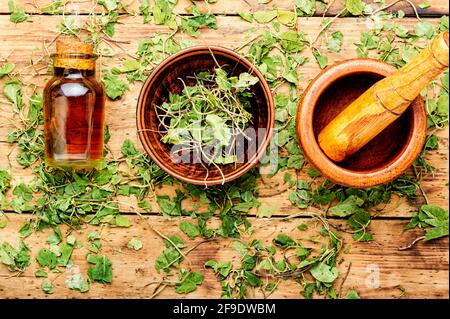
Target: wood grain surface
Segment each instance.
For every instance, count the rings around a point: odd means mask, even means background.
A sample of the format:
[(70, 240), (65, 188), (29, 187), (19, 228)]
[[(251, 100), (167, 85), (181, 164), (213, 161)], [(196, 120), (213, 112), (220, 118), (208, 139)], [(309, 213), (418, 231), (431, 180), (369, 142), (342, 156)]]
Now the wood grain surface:
[[(350, 245), (348, 254), (341, 253), (338, 268), (341, 274), (336, 286), (338, 288), (350, 263), (352, 264), (349, 275), (343, 286), (344, 297), (350, 288), (356, 289), (362, 298), (399, 298), (401, 294), (400, 287), (407, 289), (403, 298), (448, 298), (448, 238), (430, 243), (420, 243), (412, 249), (399, 252), (398, 248), (408, 244), (421, 234), (421, 230), (402, 233), (402, 229), (407, 222), (396, 220), (375, 220), (371, 226), (376, 242), (364, 243), (357, 243), (345, 235), (346, 246)], [(44, 294), (41, 289), (42, 278), (34, 278), (34, 272), (37, 268), (35, 262), (19, 277), (12, 276), (4, 266), (0, 267), (0, 296), (10, 298), (56, 298), (64, 296), (70, 298), (147, 298), (152, 295), (155, 285), (145, 286), (153, 282), (159, 282), (165, 277), (165, 273), (158, 274), (154, 267), (154, 260), (163, 250), (163, 241), (151, 228), (157, 229), (164, 235), (179, 235), (190, 248), (200, 240), (191, 241), (181, 232), (178, 226), (182, 218), (166, 219), (156, 216), (142, 220), (138, 217), (129, 216), (133, 226), (126, 229), (104, 227), (101, 232), (103, 248), (102, 253), (111, 259), (113, 266), (113, 279), (111, 285), (91, 284), (91, 291), (85, 294), (66, 288), (65, 280), (71, 275), (70, 271), (60, 274), (49, 273), (48, 280), (53, 282), (56, 292), (51, 295)], [(221, 289), (211, 270), (203, 267), (205, 262), (212, 259), (219, 261), (232, 261), (237, 266), (241, 265), (231, 239), (221, 239), (202, 244), (188, 255), (192, 270), (202, 272), (205, 276), (205, 281), (196, 292), (188, 295), (177, 295), (172, 287), (168, 287), (156, 297), (171, 298), (220, 297)], [(287, 233), (295, 240), (307, 238), (309, 234), (318, 233), (314, 222), (306, 220), (308, 224), (308, 231), (299, 231), (296, 227), (306, 221), (302, 218), (284, 222), (279, 220), (257, 219), (251, 218), (255, 231), (251, 237), (242, 238), (243, 243), (256, 237), (266, 245), (279, 233)], [(271, 298), (300, 298), (299, 292), (304, 289), (291, 278), (282, 282)], [(6, 231), (0, 232), (0, 242), (7, 241), (14, 245), (18, 245), (17, 230), (27, 217), (23, 216), (10, 216), (11, 221)], [(30, 247), (32, 256), (36, 256), (39, 249), (46, 246), (45, 241), (52, 231), (48, 230), (30, 236), (24, 242)], [(72, 260), (84, 277), (89, 265), (84, 258), (89, 251), (85, 248), (74, 249)], [(129, 250), (126, 246), (131, 237), (140, 237), (144, 247), (138, 251)], [(81, 232), (71, 232), (80, 242), (87, 243), (87, 233), (99, 227), (87, 226)], [(257, 290), (249, 297), (262, 298), (262, 292)], [(217, 225), (217, 220), (212, 220), (210, 227)], [(167, 281), (176, 281), (177, 277), (169, 277)], [(64, 235), (67, 227), (62, 227)], [(181, 265), (188, 267), (187, 261)]]
[[(209, 4), (202, 1), (196, 1), (196, 3), (204, 12), (208, 11), (217, 14), (236, 15), (242, 11), (258, 11), (269, 10), (274, 7), (280, 9), (294, 11), (294, 2), (291, 0), (273, 0), (264, 4), (258, 2), (258, 0), (227, 0)], [(95, 6), (96, 0), (66, 0), (65, 13), (88, 14), (94, 12), (102, 12), (105, 10), (100, 6)], [(448, 4), (446, 0), (436, 0), (428, 1), (432, 6), (424, 10), (418, 6), (423, 0), (413, 0), (410, 2), (415, 5), (418, 13), (422, 16), (435, 16), (448, 14)], [(25, 11), (30, 13), (39, 14), (41, 7), (52, 2), (49, 0), (16, 0), (16, 3), (20, 5)], [(328, 10), (324, 10), (319, 7), (315, 14), (317, 16), (321, 16), (325, 13), (328, 16), (333, 16), (339, 13), (344, 7), (344, 1), (340, 0), (325, 0), (322, 2), (327, 3)], [(387, 11), (395, 12), (402, 9), (407, 15), (414, 16), (414, 11), (411, 5), (406, 1), (399, 1)], [(173, 11), (178, 14), (185, 14), (187, 8), (192, 6), (193, 1), (189, 0), (179, 0)], [(130, 12), (139, 12), (141, 0), (127, 0), (122, 1)], [(0, 1), (0, 13), (9, 13), (7, 1)], [(370, 3), (374, 9), (381, 8), (380, 3), (371, 0), (365, 2)], [(394, 3), (394, 1), (386, 1), (386, 4)]]
[[(376, 242), (357, 243), (346, 237), (346, 243), (351, 246), (348, 254), (341, 254), (340, 273), (344, 274), (351, 262), (350, 273), (343, 286), (343, 295), (352, 287), (364, 298), (448, 298), (448, 261), (448, 238), (428, 243), (419, 242), (414, 248), (404, 251), (397, 250), (422, 234), (422, 230), (401, 231), (409, 218), (424, 202), (423, 196), (413, 200), (395, 197), (386, 205), (375, 208), (372, 213), (379, 216), (370, 225)], [(181, 219), (166, 220), (158, 215), (156, 201), (149, 199), (155, 211), (144, 219), (129, 215), (134, 226), (126, 229), (105, 227), (102, 231), (104, 252), (113, 262), (113, 281), (111, 285), (92, 284), (90, 292), (85, 294), (67, 289), (65, 282), (70, 273), (50, 274), (56, 288), (54, 295), (45, 295), (41, 289), (41, 279), (34, 277), (35, 261), (25, 273), (17, 277), (11, 276), (6, 267), (0, 264), (0, 298), (150, 298), (155, 287), (145, 285), (163, 278), (154, 268), (154, 259), (164, 250), (162, 240), (152, 231), (151, 226), (167, 235), (182, 234), (178, 226)], [(27, 97), (34, 90), (41, 90), (49, 77), (46, 73), (48, 57), (42, 54), (44, 48), (55, 39), (61, 17), (40, 14), (36, 8), (51, 2), (46, 0), (16, 0), (27, 12), (32, 13), (32, 23), (13, 24), (9, 21), (7, 1), (0, 1), (0, 64), (5, 60), (15, 63), (25, 83), (33, 83), (24, 91)], [(218, 17), (219, 30), (203, 30), (199, 38), (193, 39), (186, 35), (176, 34), (177, 39), (185, 38), (198, 44), (220, 45), (230, 48), (240, 47), (255, 36), (254, 27), (260, 33), (266, 26), (244, 22), (236, 14), (240, 11), (254, 11), (271, 9), (273, 5), (285, 9), (293, 9), (293, 1), (275, 0), (265, 5), (259, 5), (256, 0), (220, 0), (204, 9), (224, 16)], [(282, 222), (281, 217), (302, 212), (288, 201), (288, 186), (283, 183), (283, 172), (270, 179), (264, 177), (259, 181), (260, 201), (278, 208), (272, 219), (249, 218), (255, 228), (254, 237), (269, 241), (280, 232), (286, 232), (296, 239), (306, 237), (308, 233), (299, 232), (295, 227), (305, 219), (292, 219)], [(210, 270), (202, 270), (204, 262), (210, 259), (239, 261), (230, 240), (221, 239), (203, 244), (189, 255), (193, 270), (201, 270), (205, 275), (205, 283), (196, 291), (186, 296), (175, 294), (173, 287), (167, 287), (157, 298), (197, 298), (220, 297), (220, 286)], [(135, 126), (136, 106), (141, 83), (134, 84), (120, 101), (107, 101), (106, 121), (112, 134), (109, 144), (113, 156), (118, 157), (123, 140), (129, 137), (141, 151)], [(136, 51), (139, 40), (150, 36), (156, 32), (171, 32), (167, 27), (142, 23), (142, 17), (124, 14), (116, 28), (115, 43), (111, 42), (110, 47), (114, 59), (102, 57), (97, 69), (110, 68)], [(439, 149), (428, 154), (427, 158), (437, 169), (435, 175), (426, 178), (422, 186), (430, 202), (444, 207), (448, 206), (448, 128), (435, 132), (440, 138)], [(14, 159), (19, 150), (6, 143), (6, 135), (18, 120), (11, 111), (10, 103), (0, 93), (0, 167), (11, 171), (15, 184), (29, 181), (33, 178), (31, 170), (20, 167)], [(359, 41), (360, 32), (374, 27), (369, 18), (348, 18), (336, 19), (329, 32), (340, 30), (344, 35), (342, 50), (336, 54), (328, 54), (331, 63), (356, 56), (355, 42)], [(8, 226), (0, 230), (0, 242), (18, 243), (18, 228), (30, 215), (7, 213)], [(300, 93), (320, 70), (309, 51), (305, 50), (302, 54), (310, 58), (309, 62), (300, 68), (301, 82), (298, 89)], [(441, 15), (448, 15), (448, 3), (444, 0), (432, 0), (430, 9), (418, 11), (435, 25)], [(301, 285), (286, 279), (271, 297), (286, 298), (300, 298)], [(321, 28), (322, 17), (298, 18), (298, 28), (312, 37), (316, 36)], [(39, 249), (44, 246), (50, 231), (29, 236), (25, 241), (35, 257)], [(85, 15), (91, 12), (95, 1), (73, 0), (67, 12)], [(417, 21), (408, 3), (403, 1), (391, 9), (402, 8), (410, 17), (400, 21), (411, 30)], [(74, 251), (73, 260), (85, 276), (88, 265), (85, 259), (87, 249), (81, 248)], [(139, 211), (134, 199), (120, 198), (122, 213)], [(136, 253), (124, 247), (133, 236), (142, 239), (143, 249)], [(86, 225), (79, 233), (72, 233), (79, 241), (86, 242), (87, 233), (94, 228)], [(336, 0), (331, 6), (326, 15), (334, 15), (342, 10), (342, 1)], [(158, 194), (174, 195), (178, 186), (165, 186), (157, 190)], [(175, 12), (182, 14), (191, 2), (187, 0), (180, 0)], [(137, 10), (140, 1), (125, 0), (131, 10)], [(196, 201), (189, 199), (183, 201), (186, 209), (193, 206)], [(307, 178), (304, 170), (296, 174), (299, 179)], [(264, 297), (259, 290), (249, 297)], [(403, 297), (399, 287), (407, 289)], [(197, 242), (186, 241), (190, 247)], [(321, 16), (324, 11), (318, 11), (316, 15)], [(416, 5), (423, 1), (413, 0)], [(325, 45), (318, 41), (319, 48)], [(6, 195), (11, 198), (11, 190)]]

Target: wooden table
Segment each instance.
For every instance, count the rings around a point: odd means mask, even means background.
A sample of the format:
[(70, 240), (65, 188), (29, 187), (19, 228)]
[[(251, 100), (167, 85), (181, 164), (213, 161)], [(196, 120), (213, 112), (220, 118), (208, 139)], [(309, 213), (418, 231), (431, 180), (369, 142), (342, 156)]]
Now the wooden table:
[[(353, 287), (362, 298), (399, 298), (402, 294), (400, 287), (406, 289), (403, 298), (448, 298), (448, 257), (448, 238), (425, 243), (421, 242), (409, 250), (399, 251), (399, 246), (405, 246), (422, 234), (421, 230), (402, 231), (411, 216), (425, 200), (419, 196), (415, 201), (395, 197), (382, 214), (374, 219), (371, 227), (375, 240), (368, 243), (358, 243), (347, 237), (346, 241), (351, 247), (349, 253), (341, 255), (343, 262), (339, 264), (340, 276), (337, 286), (351, 263), (351, 269), (343, 287), (344, 292)], [(165, 219), (155, 212), (142, 219), (132, 212), (129, 205), (135, 205), (132, 199), (127, 199), (120, 211), (129, 215), (133, 226), (126, 229), (104, 227), (103, 231), (104, 245), (103, 254), (109, 256), (113, 264), (113, 281), (111, 285), (92, 284), (89, 293), (84, 294), (68, 289), (65, 284), (66, 274), (50, 274), (50, 280), (54, 279), (55, 293), (47, 296), (41, 289), (42, 279), (33, 276), (37, 266), (35, 262), (20, 276), (11, 276), (6, 267), (0, 264), (0, 298), (148, 298), (152, 293), (152, 287), (146, 287), (147, 283), (160, 280), (163, 276), (155, 271), (154, 259), (163, 250), (163, 242), (149, 227), (155, 228), (168, 235), (177, 234), (186, 239), (178, 227), (180, 219)], [(49, 2), (45, 0), (15, 0), (32, 15), (32, 23), (13, 24), (9, 20), (7, 1), (0, 1), (0, 57), (16, 64), (16, 69), (24, 69), (24, 83), (34, 83), (38, 89), (42, 88), (49, 77), (36, 74), (33, 69), (45, 67), (45, 63), (39, 63), (33, 68), (29, 67), (30, 61), (36, 63), (42, 51), (44, 41), (49, 42), (55, 38), (61, 16), (40, 15), (31, 3), (36, 2), (39, 6)], [(257, 0), (220, 0), (215, 4), (210, 5), (211, 10), (218, 15), (219, 30), (202, 30), (201, 36), (193, 41), (199, 44), (215, 44), (235, 48), (246, 42), (245, 35), (253, 25), (240, 19), (236, 12), (249, 10), (251, 5), (255, 11), (275, 6), (292, 10), (294, 1), (274, 0), (267, 5), (257, 4)], [(288, 190), (282, 184), (282, 175), (260, 184), (261, 194), (260, 201), (280, 208), (271, 220), (249, 217), (255, 229), (253, 237), (269, 241), (280, 232), (285, 232), (295, 238), (300, 236), (296, 226), (302, 222), (301, 217), (282, 222), (281, 217), (300, 212), (288, 200)], [(127, 137), (140, 147), (135, 128), (135, 107), (141, 83), (137, 83), (119, 102), (108, 102), (106, 120), (113, 135), (108, 145), (114, 154), (119, 154), (122, 141)], [(212, 273), (202, 269), (205, 261), (212, 259), (224, 261), (238, 259), (229, 239), (222, 239), (201, 245), (189, 255), (194, 269), (205, 274), (205, 283), (187, 297), (203, 298), (220, 297), (220, 285)], [(427, 177), (422, 186), (431, 203), (448, 207), (448, 128), (437, 133), (440, 138), (439, 150), (431, 152), (427, 157), (437, 169), (435, 176)], [(12, 126), (10, 119), (14, 119), (10, 103), (0, 94), (0, 168), (9, 169), (8, 154), (11, 153), (11, 171), (14, 184), (32, 180), (32, 170), (20, 167), (14, 160), (17, 149), (6, 142), (6, 134)], [(142, 17), (122, 15), (113, 40), (124, 41), (121, 46), (126, 52), (135, 52), (139, 40), (157, 31), (168, 31), (167, 27), (142, 23)], [(353, 43), (359, 40), (359, 34), (370, 27), (365, 18), (339, 18), (332, 26), (332, 30), (341, 30), (344, 35), (344, 44), (341, 53), (329, 55), (331, 62), (357, 56)], [(16, 245), (19, 241), (18, 228), (30, 215), (7, 212), (9, 222), (6, 228), (0, 230), (0, 243), (6, 240)], [(431, 9), (418, 11), (430, 22), (436, 23), (439, 17), (448, 14), (448, 3), (444, 0), (431, 0)], [(301, 287), (291, 279), (282, 282), (272, 298), (300, 298)], [(317, 17), (299, 18), (298, 25), (301, 30), (313, 36), (321, 29), (322, 12), (316, 12)], [(39, 232), (24, 239), (35, 257), (51, 231)], [(316, 75), (319, 69), (313, 58), (299, 70), (302, 78), (300, 89), (304, 89), (310, 79)], [(87, 250), (83, 248), (74, 250), (72, 258), (84, 275), (88, 266), (85, 257)], [(403, 1), (392, 8), (402, 8), (408, 15), (401, 22), (410, 28), (417, 22), (409, 5)], [(134, 235), (142, 239), (143, 249), (133, 252), (123, 248)], [(80, 15), (83, 19), (92, 6), (92, 1), (73, 0), (78, 5)], [(125, 56), (123, 51), (114, 46), (113, 53), (118, 54), (113, 61), (102, 61), (108, 68)], [(176, 294), (173, 288), (166, 288), (158, 297), (182, 298), (187, 296)], [(87, 234), (94, 226), (84, 226), (76, 238), (85, 243)], [(326, 14), (332, 17), (343, 8), (337, 0)], [(189, 0), (180, 0), (174, 11), (182, 14)], [(165, 186), (157, 193), (174, 195), (174, 187)], [(139, 7), (139, 1), (124, 0), (133, 10)], [(251, 292), (250, 297), (263, 297), (259, 291)], [(153, 199), (149, 199), (154, 208), (158, 207)], [(299, 171), (300, 179), (306, 173)], [(192, 246), (196, 242), (187, 241)], [(417, 4), (422, 1), (412, 0)]]

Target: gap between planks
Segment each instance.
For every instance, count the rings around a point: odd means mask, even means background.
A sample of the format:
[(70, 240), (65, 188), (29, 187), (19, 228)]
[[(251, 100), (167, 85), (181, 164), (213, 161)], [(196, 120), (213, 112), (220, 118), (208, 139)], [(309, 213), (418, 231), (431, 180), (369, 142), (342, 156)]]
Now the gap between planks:
[[(283, 10), (294, 11), (294, 0), (273, 0), (266, 4), (261, 4), (256, 0), (218, 0), (216, 3), (210, 4), (200, 1), (196, 3), (202, 12), (209, 12), (220, 15), (225, 15), (236, 16), (241, 11), (246, 12), (270, 10), (274, 7)], [(431, 7), (423, 9), (418, 6), (423, 0), (412, 0), (411, 2), (415, 5), (420, 16), (427, 17), (448, 15), (448, 2), (445, 0), (430, 0)], [(71, 13), (76, 12), (80, 15), (90, 14), (93, 10), (96, 1), (76, 0), (68, 1), (69, 5), (65, 13)], [(21, 7), (28, 13), (42, 15), (35, 5), (39, 8), (47, 4), (51, 3), (51, 0), (33, 0), (34, 4), (27, 0), (15, 0), (17, 4)], [(414, 16), (414, 12), (410, 4), (405, 1), (402, 1), (387, 10), (389, 12), (395, 12), (399, 10), (403, 10), (407, 16)], [(181, 15), (185, 15), (188, 9), (193, 3), (189, 0), (179, 0), (174, 9), (174, 13)], [(343, 8), (343, 2), (338, 0), (333, 2), (326, 12), (327, 17), (334, 16), (340, 12)], [(128, 6), (129, 11), (134, 12), (139, 12), (140, 0), (126, 0), (122, 2)], [(6, 0), (0, 2), (0, 14), (9, 14), (9, 11)], [(366, 3), (370, 3), (374, 9), (378, 9), (382, 5), (371, 0), (365, 0)], [(315, 12), (314, 16), (323, 16), (325, 10), (319, 9)], [(99, 13), (106, 11), (100, 6), (96, 6), (94, 12)], [(386, 4), (393, 3), (395, 0), (388, 0)], [(127, 13), (121, 10), (121, 14), (127, 14)], [(152, 1), (150, 1), (150, 8), (152, 8)]]

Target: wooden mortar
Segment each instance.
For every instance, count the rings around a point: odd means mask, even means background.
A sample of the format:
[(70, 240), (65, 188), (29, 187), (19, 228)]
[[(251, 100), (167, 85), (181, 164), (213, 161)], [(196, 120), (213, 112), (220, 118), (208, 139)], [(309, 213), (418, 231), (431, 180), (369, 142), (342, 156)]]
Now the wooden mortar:
[(423, 97), (417, 97), (405, 113), (399, 117), (366, 145), (347, 159), (341, 162), (335, 162), (328, 157), (318, 144), (318, 135), (336, 116), (378, 81), (395, 72), (396, 68), (384, 62), (372, 59), (353, 59), (338, 63), (324, 70), (313, 80), (305, 91), (299, 105), (296, 125), (298, 137), (306, 158), (323, 175), (334, 183), (355, 188), (365, 188), (389, 182), (400, 176), (410, 167), (422, 150), (426, 135), (426, 116)]
[(443, 32), (436, 37), (424, 50), (403, 67), (376, 83), (354, 101), (332, 120), (320, 133), (318, 137), (319, 144), (328, 157), (337, 162), (343, 161), (359, 150), (398, 118), (431, 82), (449, 66), (449, 37), (448, 32)]

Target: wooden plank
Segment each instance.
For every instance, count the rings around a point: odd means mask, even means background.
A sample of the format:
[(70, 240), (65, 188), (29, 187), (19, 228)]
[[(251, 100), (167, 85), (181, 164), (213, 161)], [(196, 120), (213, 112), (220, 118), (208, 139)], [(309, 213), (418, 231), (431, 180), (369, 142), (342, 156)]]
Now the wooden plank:
[[(261, 4), (256, 0), (219, 0), (215, 3), (211, 4), (197, 0), (197, 4), (203, 12), (210, 12), (216, 14), (236, 15), (240, 12), (253, 12), (257, 11), (270, 10), (274, 7), (280, 9), (293, 11), (295, 6), (294, 0), (273, 0), (265, 4)], [(64, 11), (67, 13), (88, 14), (92, 12), (102, 12), (105, 10), (100, 6), (96, 6), (96, 0), (72, 0), (66, 2), (67, 4)], [(449, 10), (448, 3), (444, 0), (430, 0), (431, 7), (423, 9), (418, 6), (423, 0), (412, 0), (420, 16), (437, 16), (448, 15)], [(32, 1), (26, 0), (15, 0), (26, 12), (39, 15), (41, 7), (52, 2), (51, 0), (36, 0)], [(343, 8), (344, 1), (328, 1), (330, 7), (326, 10), (319, 8), (314, 15), (321, 16), (325, 13), (328, 16), (333, 16), (339, 13)], [(414, 12), (413, 7), (406, 2), (401, 1), (391, 7), (386, 11), (395, 12), (402, 10), (409, 16), (413, 16)], [(181, 14), (188, 12), (192, 4), (191, 0), (179, 0), (174, 9), (174, 13)], [(123, 2), (127, 7), (129, 12), (139, 12), (140, 0), (124, 0)], [(0, 2), (0, 14), (9, 12), (7, 1)], [(370, 3), (375, 10), (381, 7), (380, 3), (375, 2), (372, 0), (366, 0), (365, 3)], [(150, 7), (153, 8), (153, 1), (150, 1)], [(395, 1), (389, 1), (388, 4)]]
[[(399, 286), (405, 288), (406, 292), (403, 298), (448, 298), (449, 263), (448, 238), (442, 239), (427, 243), (420, 242), (410, 250), (398, 251), (399, 246), (407, 245), (415, 238), (421, 235), (421, 230), (414, 230), (403, 233), (402, 229), (407, 221), (391, 220), (376, 220), (370, 225), (376, 242), (356, 243), (344, 235), (345, 245), (350, 245), (348, 254), (341, 253), (338, 267), (341, 274), (335, 286), (337, 290), (350, 262), (352, 265), (348, 277), (343, 286), (343, 296), (351, 288), (355, 289), (362, 298), (398, 298), (401, 294)], [(152, 294), (154, 286), (144, 287), (149, 283), (163, 280), (164, 274), (158, 274), (154, 268), (154, 260), (163, 250), (162, 240), (152, 231), (151, 226), (166, 235), (180, 235), (189, 248), (202, 240), (189, 241), (178, 228), (181, 219), (165, 219), (154, 216), (145, 220), (135, 217), (131, 218), (133, 227), (126, 229), (104, 227), (101, 232), (103, 249), (101, 254), (111, 259), (113, 266), (113, 280), (111, 285), (92, 284), (89, 293), (84, 294), (68, 289), (64, 283), (71, 273), (69, 269), (60, 274), (48, 274), (55, 287), (55, 294), (45, 295), (41, 290), (42, 278), (34, 278), (34, 272), (37, 268), (37, 263), (33, 261), (31, 266), (18, 277), (13, 276), (4, 265), (0, 265), (0, 298), (149, 298)], [(193, 271), (204, 273), (205, 281), (195, 292), (188, 295), (177, 295), (173, 288), (167, 287), (158, 297), (163, 298), (219, 298), (221, 291), (220, 286), (211, 271), (203, 268), (204, 263), (211, 259), (222, 261), (232, 260), (237, 267), (240, 263), (230, 239), (221, 239), (201, 244), (188, 256)], [(296, 240), (301, 240), (310, 245), (306, 240), (309, 235), (316, 234), (320, 228), (315, 229), (313, 220), (293, 219), (288, 221), (252, 219), (255, 232), (251, 237), (241, 238), (245, 242), (255, 237), (267, 244), (280, 233), (286, 233)], [(18, 243), (18, 229), (28, 216), (9, 214), (9, 225), (0, 231), (0, 243), (7, 241), (14, 245)], [(281, 282), (278, 289), (270, 298), (301, 298), (299, 292), (303, 288), (293, 280), (289, 279)], [(31, 256), (35, 257), (41, 247), (47, 247), (45, 241), (50, 233), (50, 229), (41, 233), (33, 234), (24, 240), (31, 250)], [(89, 266), (85, 259), (88, 250), (84, 247), (73, 251), (72, 260), (84, 276)], [(133, 237), (139, 237), (143, 244), (142, 250), (135, 252), (126, 248), (126, 244)], [(78, 232), (71, 233), (81, 242), (86, 243), (88, 232), (99, 228), (89, 226)], [(260, 298), (264, 296), (257, 289), (249, 294), (249, 298)], [(307, 231), (300, 231), (295, 227), (306, 221), (309, 226)], [(213, 220), (211, 227), (217, 226), (217, 220)], [(168, 281), (176, 281), (177, 278), (169, 277)], [(62, 227), (63, 234), (67, 232), (67, 227)], [(182, 266), (187, 267), (186, 261)]]
[[(43, 76), (35, 76), (28, 64), (30, 60), (36, 61), (42, 53), (42, 43), (52, 41), (57, 34), (56, 28), (60, 17), (37, 16), (31, 29), (28, 24), (11, 25), (6, 16), (0, 16), (0, 58), (9, 56), (8, 61), (16, 63), (16, 70), (23, 71), (24, 83), (34, 83), (39, 91), (49, 77)], [(108, 100), (106, 122), (110, 125), (112, 136), (109, 145), (115, 157), (120, 155), (120, 148), (124, 139), (129, 138), (140, 148), (135, 126), (135, 108), (141, 85), (137, 83), (131, 87), (131, 91), (126, 93), (122, 100), (114, 102)], [(423, 188), (431, 202), (443, 206), (447, 206), (448, 196), (448, 129), (438, 132), (440, 139), (440, 149), (429, 154), (430, 162), (438, 168), (435, 176), (424, 179)], [(246, 37), (254, 25), (240, 21), (238, 17), (219, 18), (220, 30), (204, 30), (200, 38), (193, 40), (199, 44), (215, 44), (235, 48), (248, 41)], [(10, 165), (7, 155), (11, 152), (12, 174), (17, 184), (21, 181), (28, 182), (32, 179), (31, 171), (18, 166), (14, 159), (18, 151), (5, 142), (7, 133), (17, 121), (12, 112), (8, 101), (0, 94), (0, 115), (3, 120), (0, 129), (0, 167), (6, 168)], [(169, 31), (163, 26), (143, 25), (138, 17), (128, 17), (123, 19), (123, 23), (117, 26), (115, 40), (129, 42), (120, 45), (127, 52), (135, 52), (139, 40), (156, 32)], [(344, 34), (343, 50), (338, 54), (329, 54), (330, 62), (355, 57), (356, 53), (353, 44), (359, 37), (359, 33), (370, 28), (365, 19), (338, 19), (330, 31), (341, 30)], [(288, 215), (300, 211), (291, 205), (287, 198), (289, 191), (283, 181), (283, 172), (272, 179), (260, 183), (261, 193), (261, 201), (279, 207), (279, 215)], [(418, 196), (417, 200), (394, 199), (384, 211), (383, 216), (406, 217), (423, 203), (423, 198)], [(302, 78), (299, 90), (304, 89), (308, 83), (320, 70), (309, 52), (305, 49), (305, 55), (310, 56), (310, 61), (299, 69)], [(299, 22), (300, 28), (313, 37), (320, 29), (320, 18), (301, 18)], [(116, 55), (113, 59), (102, 59), (103, 67), (109, 68), (127, 55), (120, 49), (113, 47), (112, 53)], [(120, 199), (127, 204), (121, 207), (122, 211), (132, 211), (137, 206), (133, 199)], [(165, 187), (157, 191), (166, 194), (174, 194), (174, 187)], [(406, 19), (402, 22), (410, 29), (415, 23), (415, 19)], [(45, 73), (46, 65), (45, 60), (34, 67), (44, 69), (40, 71)], [(186, 208), (193, 206), (193, 201), (186, 200)], [(299, 173), (298, 178), (305, 179), (307, 175), (303, 172)], [(153, 209), (157, 206), (152, 198)], [(129, 33), (131, 27), (135, 32)], [(427, 21), (436, 22), (436, 20), (430, 19)], [(15, 32), (11, 33), (11, 27)], [(187, 36), (176, 36), (180, 38)]]
[[(437, 167), (436, 175), (427, 177), (423, 180), (422, 188), (427, 195), (429, 202), (444, 207), (448, 206), (448, 197), (449, 195), (447, 186), (448, 182), (448, 130), (440, 132), (440, 149), (429, 154), (430, 163)], [(320, 208), (311, 207), (305, 210), (292, 205), (288, 198), (291, 189), (283, 182), (284, 171), (271, 178), (259, 179), (258, 186), (260, 193), (259, 201), (276, 208), (276, 216), (286, 216), (307, 211), (320, 211)], [(386, 217), (409, 217), (413, 212), (417, 212), (419, 207), (425, 203), (424, 197), (419, 196), (414, 199), (408, 199), (394, 195), (387, 206), (383, 204), (376, 207), (371, 210), (373, 215), (380, 215)], [(4, 142), (0, 142), (0, 153), (5, 155), (0, 157), (0, 167), (8, 169), (9, 165), (7, 154), (11, 153), (10, 157), (12, 166), (11, 171), (14, 177), (13, 185), (17, 185), (21, 182), (28, 183), (33, 179), (33, 175), (29, 169), (24, 169), (15, 162), (15, 156), (18, 152), (17, 147), (11, 151), (11, 146)], [(120, 146), (124, 138), (131, 138), (140, 149), (142, 149), (134, 131), (127, 133), (123, 133), (126, 135), (113, 134), (109, 146), (113, 149), (116, 154), (120, 154)], [(137, 202), (134, 197), (124, 197), (120, 196), (118, 199), (120, 203), (119, 206), (121, 212), (130, 212), (137, 211), (144, 213), (141, 209), (137, 208)], [(183, 201), (183, 209), (190, 210), (196, 204), (200, 206), (198, 212), (203, 212), (207, 211), (207, 207), (201, 204), (198, 198), (189, 198)], [(165, 185), (156, 189), (156, 194), (163, 195), (175, 196), (175, 190), (183, 188), (178, 185), (171, 186)], [(303, 170), (296, 173), (298, 180), (308, 180), (306, 172), (309, 166), (306, 166)], [(158, 211), (159, 207), (154, 197), (148, 195), (147, 199), (154, 211)], [(12, 199), (12, 193), (10, 190), (7, 194), (7, 199)], [(251, 215), (256, 213), (253, 209)]]

